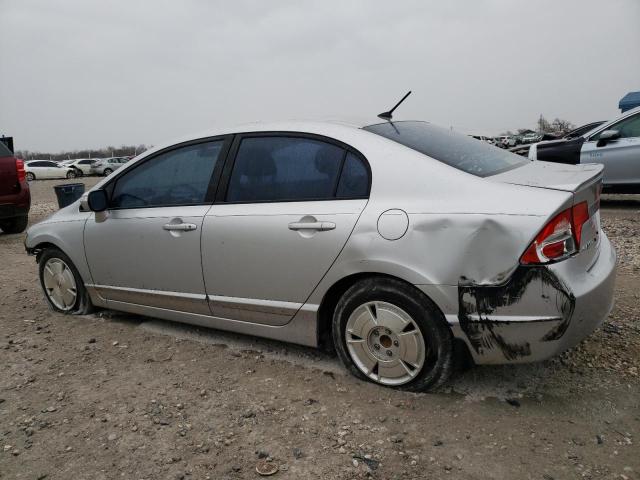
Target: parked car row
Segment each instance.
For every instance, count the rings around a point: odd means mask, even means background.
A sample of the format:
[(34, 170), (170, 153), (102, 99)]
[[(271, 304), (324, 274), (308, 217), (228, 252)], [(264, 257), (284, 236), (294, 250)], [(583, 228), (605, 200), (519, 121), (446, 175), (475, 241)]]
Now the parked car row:
[[(549, 136), (549, 134), (539, 134), (535, 132), (530, 132), (523, 135), (504, 135), (495, 137), (480, 135), (471, 135), (474, 139), (482, 141), (505, 149), (514, 147), (518, 145), (524, 145), (534, 143), (542, 140), (545, 135)], [(554, 136), (549, 138), (555, 138)]]
[(72, 178), (89, 175), (93, 175), (108, 176), (131, 159), (128, 157), (112, 157), (101, 159), (77, 159), (58, 162), (50, 160), (32, 160), (25, 163), (26, 177), (28, 181), (33, 181), (39, 179), (51, 179)]

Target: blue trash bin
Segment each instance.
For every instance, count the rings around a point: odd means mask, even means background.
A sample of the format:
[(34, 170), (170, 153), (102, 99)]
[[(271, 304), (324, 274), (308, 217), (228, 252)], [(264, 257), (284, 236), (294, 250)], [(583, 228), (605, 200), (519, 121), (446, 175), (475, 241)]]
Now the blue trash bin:
[(74, 184), (66, 184), (54, 186), (54, 190), (58, 201), (59, 208), (63, 208), (71, 204), (80, 198), (83, 194), (85, 190), (85, 185), (82, 183), (76, 183)]

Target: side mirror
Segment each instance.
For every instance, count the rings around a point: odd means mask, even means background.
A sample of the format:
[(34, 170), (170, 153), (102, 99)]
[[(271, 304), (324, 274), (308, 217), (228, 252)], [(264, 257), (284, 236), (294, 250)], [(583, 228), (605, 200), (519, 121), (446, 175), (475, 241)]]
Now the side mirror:
[(616, 140), (620, 138), (620, 132), (617, 130), (606, 130), (601, 133), (597, 143), (597, 147), (605, 146), (608, 142)]
[(107, 193), (103, 190), (96, 190), (89, 192), (87, 199), (88, 206), (91, 211), (96, 212), (101, 212), (105, 211), (108, 207), (108, 198)]

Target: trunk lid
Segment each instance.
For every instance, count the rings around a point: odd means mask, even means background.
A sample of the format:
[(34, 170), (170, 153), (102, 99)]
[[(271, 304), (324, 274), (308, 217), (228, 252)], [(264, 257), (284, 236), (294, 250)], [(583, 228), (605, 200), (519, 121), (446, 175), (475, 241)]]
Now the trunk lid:
[(582, 190), (584, 186), (596, 183), (602, 179), (603, 166), (599, 164), (570, 165), (538, 161), (531, 161), (525, 165), (487, 178), (488, 180), (519, 185), (565, 191), (575, 193)]
[[(585, 269), (589, 269), (592, 263), (596, 261), (600, 242), (600, 218), (599, 214), (600, 198), (604, 166), (599, 164), (566, 165), (539, 161), (533, 161), (521, 167), (487, 178), (487, 180), (544, 189), (558, 190), (572, 193), (573, 200), (571, 205), (558, 206), (563, 209), (583, 202), (587, 203), (589, 219), (582, 225), (582, 236), (580, 244), (579, 257)], [(557, 212), (549, 212), (550, 216)]]

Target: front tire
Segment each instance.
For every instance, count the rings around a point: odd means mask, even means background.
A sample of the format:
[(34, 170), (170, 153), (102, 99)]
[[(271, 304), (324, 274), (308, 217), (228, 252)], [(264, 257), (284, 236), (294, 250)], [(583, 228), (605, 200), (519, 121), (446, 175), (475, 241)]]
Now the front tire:
[(349, 371), (359, 378), (383, 385), (413, 391), (434, 390), (447, 380), (453, 368), (453, 342), (451, 332), (442, 314), (433, 302), (414, 287), (395, 279), (387, 278), (369, 278), (356, 283), (345, 293), (336, 306), (333, 318), (333, 340), (340, 359)]
[(28, 224), (28, 214), (23, 216), (17, 217), (0, 221), (0, 228), (4, 233), (9, 234), (14, 234), (23, 232), (26, 228)]
[(72, 171), (68, 171), (66, 175), (67, 180), (68, 179), (72, 179), (77, 177), (76, 172)]
[(68, 256), (56, 248), (48, 248), (38, 257), (40, 283), (49, 306), (54, 311), (67, 314), (87, 314), (93, 312), (93, 306), (83, 282), (75, 266)]

